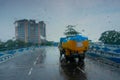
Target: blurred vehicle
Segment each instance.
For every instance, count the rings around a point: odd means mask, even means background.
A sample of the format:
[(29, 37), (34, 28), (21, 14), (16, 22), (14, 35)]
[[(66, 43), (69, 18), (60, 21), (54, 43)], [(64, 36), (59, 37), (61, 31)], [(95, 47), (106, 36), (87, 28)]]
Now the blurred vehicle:
[(67, 61), (74, 62), (76, 57), (77, 59), (78, 57), (78, 62), (84, 61), (85, 56), (85, 52), (87, 51), (89, 46), (89, 42), (87, 37), (83, 37), (82, 35), (76, 35), (72, 36), (68, 36), (63, 38), (64, 37), (60, 38), (60, 42), (58, 48), (59, 46), (60, 54), (60, 58), (61, 58), (63, 54), (66, 60)]

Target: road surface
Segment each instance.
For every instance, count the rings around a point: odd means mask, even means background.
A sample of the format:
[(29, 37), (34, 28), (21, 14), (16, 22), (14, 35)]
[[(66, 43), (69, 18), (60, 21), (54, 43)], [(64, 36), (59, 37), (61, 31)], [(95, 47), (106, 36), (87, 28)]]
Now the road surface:
[(15, 57), (15, 58), (10, 59), (10, 60), (0, 64), (0, 80), (120, 80), (120, 69), (104, 64), (98, 61), (96, 61), (92, 60), (94, 59), (86, 58), (83, 66), (74, 64), (64, 63), (60, 63), (59, 58), (59, 49), (58, 51), (57, 47), (44, 47), (42, 48), (36, 49), (32, 51), (26, 52), (25, 53)]

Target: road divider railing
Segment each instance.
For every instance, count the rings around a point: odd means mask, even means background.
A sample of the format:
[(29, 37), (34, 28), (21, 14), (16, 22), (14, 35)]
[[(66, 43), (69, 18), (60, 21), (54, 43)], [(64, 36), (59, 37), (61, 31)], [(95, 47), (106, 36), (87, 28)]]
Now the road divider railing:
[(10, 50), (2, 52), (0, 52), (0, 63), (2, 63), (18, 55), (25, 53), (25, 51), (28, 51), (33, 49), (33, 47), (28, 47), (30, 48), (22, 48), (14, 50)]
[(4, 62), (8, 60), (14, 56), (15, 55), (9, 54), (2, 54), (4, 55), (0, 56), (0, 63)]
[(28, 53), (29, 50), (30, 52), (33, 51), (38, 48), (42, 48), (40, 47), (28, 47), (26, 48), (22, 48), (13, 50), (3, 51), (5, 52), (0, 52), (0, 63), (2, 63), (10, 59), (15, 57), (16, 56), (20, 55), (24, 53)]
[(97, 45), (90, 45), (90, 47), (87, 53), (85, 53), (95, 59), (101, 59), (105, 61), (103, 62), (107, 62), (105, 63), (114, 65), (118, 64), (116, 65), (120, 66), (120, 49), (118, 45), (118, 47), (110, 46), (108, 46), (104, 45), (106, 46), (101, 45), (103, 46), (99, 45), (95, 44)]

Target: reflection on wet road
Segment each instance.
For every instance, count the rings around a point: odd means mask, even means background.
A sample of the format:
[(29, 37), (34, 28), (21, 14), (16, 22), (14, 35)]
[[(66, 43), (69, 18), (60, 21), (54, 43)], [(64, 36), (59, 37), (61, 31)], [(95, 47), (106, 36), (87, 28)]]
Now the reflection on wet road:
[(44, 48), (35, 49), (34, 51), (30, 51), (16, 57), (6, 62), (0, 64), (0, 80), (120, 80), (120, 75), (119, 77), (120, 71), (120, 69), (104, 64), (98, 61), (95, 61), (91, 59), (87, 58), (85, 60), (84, 65), (72, 63), (59, 62), (59, 49), (58, 51), (57, 47), (42, 47)]
[(87, 79), (84, 69), (84, 65), (82, 65), (75, 63), (61, 63), (61, 67), (60, 65), (61, 69), (60, 70), (63, 75), (67, 77), (64, 79), (69, 80), (87, 80)]

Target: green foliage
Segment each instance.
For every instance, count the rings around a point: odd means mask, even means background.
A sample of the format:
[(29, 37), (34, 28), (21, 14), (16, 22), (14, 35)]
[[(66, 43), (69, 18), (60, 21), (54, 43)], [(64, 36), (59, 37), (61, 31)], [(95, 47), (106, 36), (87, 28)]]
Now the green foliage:
[[(26, 43), (23, 41), (17, 40), (13, 40), (11, 39), (5, 42), (1, 42), (0, 40), (0, 51), (11, 50), (15, 49), (28, 47), (33, 46), (39, 46), (40, 44), (36, 43)], [(41, 43), (41, 45), (48, 46), (53, 46), (53, 43), (55, 42), (51, 41), (46, 41), (42, 43)]]
[(5, 45), (5, 43), (4, 42), (0, 42), (0, 51), (2, 51), (6, 50)]
[(70, 25), (69, 25), (65, 28), (67, 28), (64, 33), (66, 36), (70, 36), (79, 34), (79, 32), (78, 32), (73, 28), (76, 26)]
[(29, 43), (25, 43), (24, 41), (17, 40), (13, 42), (15, 43), (15, 46), (16, 48), (20, 48), (27, 47)]
[(42, 46), (53, 46), (53, 41), (46, 41), (45, 43), (41, 43)]
[(13, 49), (15, 45), (15, 42), (12, 40), (7, 40), (9, 41), (5, 42), (5, 47), (9, 50)]
[(100, 38), (99, 39), (100, 41), (106, 44), (113, 44), (120, 45), (120, 32), (114, 31), (116, 30), (112, 30), (110, 31), (106, 31), (102, 33)]
[(0, 42), (0, 51), (11, 50), (21, 48), (28, 47), (32, 46), (37, 44), (30, 43), (26, 43), (22, 41), (18, 40), (16, 40), (14, 41), (10, 39), (11, 40), (9, 40), (5, 42)]

